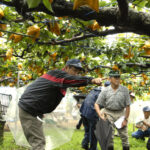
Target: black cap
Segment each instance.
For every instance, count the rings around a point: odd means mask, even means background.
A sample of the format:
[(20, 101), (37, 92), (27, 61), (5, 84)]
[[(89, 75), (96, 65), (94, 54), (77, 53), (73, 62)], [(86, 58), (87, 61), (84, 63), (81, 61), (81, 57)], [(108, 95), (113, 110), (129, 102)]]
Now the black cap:
[(66, 64), (68, 66), (72, 66), (76, 68), (78, 68), (82, 70), (84, 70), (81, 63), (79, 59), (71, 59), (67, 61)]
[(109, 76), (112, 77), (120, 77), (120, 75), (119, 71), (110, 70), (112, 71), (109, 72)]

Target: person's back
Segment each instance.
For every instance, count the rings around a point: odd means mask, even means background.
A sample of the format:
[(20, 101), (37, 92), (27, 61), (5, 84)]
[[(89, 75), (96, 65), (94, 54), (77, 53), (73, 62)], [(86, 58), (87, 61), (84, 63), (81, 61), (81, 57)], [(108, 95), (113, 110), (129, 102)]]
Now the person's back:
[[(49, 71), (47, 74), (42, 76), (29, 85), (21, 97), (19, 103), (19, 105), (21, 108), (34, 116), (42, 115), (42, 114), (51, 112), (52, 111), (53, 111), (60, 102), (64, 95), (63, 94), (61, 91), (62, 90), (66, 91), (64, 90), (66, 89), (61, 88), (61, 85), (53, 80), (54, 77), (57, 78), (61, 75), (64, 77), (65, 73), (64, 71), (58, 70), (52, 70), (54, 71)], [(46, 76), (49, 76), (49, 80), (48, 81)], [(63, 79), (62, 77), (62, 81)]]
[(85, 134), (84, 132), (84, 137), (82, 141), (82, 148), (90, 150), (96, 150), (97, 148), (97, 140), (94, 133), (95, 128), (98, 118), (97, 114), (94, 108), (95, 101), (96, 101), (98, 96), (101, 91), (101, 87), (97, 87), (99, 88), (95, 88), (92, 90), (90, 92), (86, 97), (84, 101), (81, 106), (80, 110), (83, 123)]
[(81, 114), (82, 115), (89, 119), (94, 119), (98, 118), (97, 114), (94, 107), (95, 101), (96, 101), (98, 96), (101, 91), (101, 87), (96, 87), (98, 88), (95, 88), (91, 91), (90, 92), (86, 97), (82, 105), (81, 106), (80, 110)]

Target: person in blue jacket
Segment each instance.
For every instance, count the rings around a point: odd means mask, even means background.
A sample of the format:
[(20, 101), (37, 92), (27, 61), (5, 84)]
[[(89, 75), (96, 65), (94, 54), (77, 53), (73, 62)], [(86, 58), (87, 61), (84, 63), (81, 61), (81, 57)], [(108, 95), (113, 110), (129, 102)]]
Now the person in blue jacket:
[[(96, 99), (97, 101), (98, 96), (101, 91), (102, 88), (101, 87), (97, 87), (90, 91), (90, 92), (86, 97), (84, 101), (81, 106), (80, 110), (82, 119), (85, 132), (84, 137), (82, 141), (82, 148), (86, 149), (87, 150), (96, 150), (97, 148), (97, 140), (95, 135), (94, 132), (96, 125), (96, 124), (98, 120), (98, 116), (95, 110), (94, 106)], [(108, 86), (111, 84), (109, 83), (111, 82), (107, 81), (104, 86)], [(101, 106), (100, 106), (101, 108), (103, 107)]]

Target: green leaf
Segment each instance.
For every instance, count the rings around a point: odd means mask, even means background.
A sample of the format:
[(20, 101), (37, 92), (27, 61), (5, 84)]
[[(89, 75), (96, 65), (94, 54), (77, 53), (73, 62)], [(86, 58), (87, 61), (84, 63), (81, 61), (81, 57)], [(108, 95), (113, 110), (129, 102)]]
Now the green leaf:
[(150, 8), (150, 0), (148, 3), (147, 1), (146, 7)]
[(147, 2), (145, 1), (143, 1), (139, 3), (138, 6), (140, 7), (144, 7), (145, 6)]
[(85, 26), (91, 25), (95, 22), (93, 21), (95, 20), (85, 21), (80, 20), (81, 23)]
[(104, 6), (108, 5), (107, 2), (103, 1), (100, 1), (99, 3), (100, 7), (104, 7)]
[(44, 4), (46, 8), (52, 12), (53, 12), (53, 10), (51, 4), (49, 0), (43, 0), (43, 4)]
[(41, 0), (26, 0), (27, 3), (29, 8), (34, 8), (38, 6), (41, 2)]

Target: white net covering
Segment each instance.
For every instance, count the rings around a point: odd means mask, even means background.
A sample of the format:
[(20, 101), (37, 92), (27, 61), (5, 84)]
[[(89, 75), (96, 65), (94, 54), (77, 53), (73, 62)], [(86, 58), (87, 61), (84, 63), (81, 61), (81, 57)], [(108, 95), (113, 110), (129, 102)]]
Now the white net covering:
[(138, 101), (135, 101), (132, 105), (131, 103), (130, 110), (129, 122), (132, 123), (136, 123), (144, 119), (143, 108), (143, 107), (148, 106), (150, 106), (150, 101), (137, 100)]
[[(79, 115), (79, 111), (76, 105), (76, 101), (73, 97), (73, 93), (72, 93), (68, 90), (66, 95), (61, 102), (57, 108), (53, 112), (49, 114), (45, 114), (43, 120), (38, 120), (43, 122), (45, 136), (46, 138), (46, 150), (50, 150), (60, 146), (61, 145), (71, 140), (72, 135), (76, 125), (80, 117)], [(17, 145), (26, 146), (24, 147), (29, 147), (29, 145), (25, 137), (20, 123), (18, 111), (18, 102), (19, 98), (23, 92), (25, 88), (24, 87), (17, 90), (16, 91), (16, 96), (14, 96), (7, 111), (6, 118), (5, 118), (10, 129), (12, 133)]]

